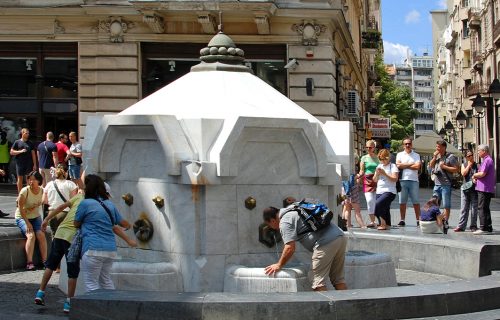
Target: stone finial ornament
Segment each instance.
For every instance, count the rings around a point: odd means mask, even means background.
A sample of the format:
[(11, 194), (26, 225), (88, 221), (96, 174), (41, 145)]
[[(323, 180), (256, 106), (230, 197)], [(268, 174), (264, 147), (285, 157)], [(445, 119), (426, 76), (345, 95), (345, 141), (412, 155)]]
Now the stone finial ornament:
[(326, 25), (317, 24), (314, 20), (310, 21), (304, 20), (303, 19), (302, 24), (292, 24), (292, 30), (302, 35), (302, 44), (306, 46), (316, 46), (318, 43), (318, 38), (320, 34), (326, 31)]
[(236, 46), (232, 39), (221, 31), (219, 31), (210, 41), (206, 47), (200, 50), (200, 57), (201, 63), (192, 67), (190, 70), (194, 72), (199, 71), (213, 71), (217, 70), (224, 71), (251, 72), (253, 71), (244, 64), (244, 51)]
[(245, 207), (250, 210), (254, 209), (256, 206), (256, 199), (252, 197), (249, 197), (245, 199)]
[(164, 207), (164, 200), (161, 196), (157, 195), (157, 196), (152, 199), (152, 200), (158, 208), (160, 208)]
[(127, 205), (130, 206), (133, 204), (133, 195), (129, 193), (125, 193), (127, 194), (122, 195), (122, 198)]

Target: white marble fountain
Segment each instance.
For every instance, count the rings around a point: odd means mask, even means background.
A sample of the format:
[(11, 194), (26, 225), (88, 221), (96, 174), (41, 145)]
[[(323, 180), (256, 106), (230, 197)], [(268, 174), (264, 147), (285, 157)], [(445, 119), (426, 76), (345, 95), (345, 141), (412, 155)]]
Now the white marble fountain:
[[(201, 62), (186, 75), (133, 105), (117, 115), (89, 118), (85, 135), (84, 152), (89, 172), (99, 173), (111, 185), (115, 202), (125, 218), (132, 222), (139, 220), (150, 222), (154, 229), (150, 240), (140, 242), (139, 249), (130, 249), (119, 239), (121, 259), (114, 264), (113, 276), (117, 289), (172, 291), (176, 292), (265, 291), (309, 291), (309, 285), (305, 282), (311, 254), (300, 246), (289, 267), (272, 279), (263, 275), (263, 267), (276, 261), (283, 244), (271, 249), (259, 242), (259, 227), (262, 222), (262, 210), (270, 205), (279, 207), (286, 196), (318, 199), (338, 213), (337, 196), (340, 192), (341, 178), (351, 172), (353, 162), (352, 127), (351, 122), (335, 121), (323, 123), (253, 74), (243, 63), (243, 51), (237, 48), (228, 36), (219, 32), (201, 52)], [(259, 285), (242, 285), (238, 279), (248, 282), (248, 278), (259, 278)], [(130, 206), (119, 197), (123, 194), (131, 194), (133, 202)], [(61, 284), (64, 288), (65, 275), (62, 271)], [(274, 281), (281, 281), (284, 285), (276, 285)]]

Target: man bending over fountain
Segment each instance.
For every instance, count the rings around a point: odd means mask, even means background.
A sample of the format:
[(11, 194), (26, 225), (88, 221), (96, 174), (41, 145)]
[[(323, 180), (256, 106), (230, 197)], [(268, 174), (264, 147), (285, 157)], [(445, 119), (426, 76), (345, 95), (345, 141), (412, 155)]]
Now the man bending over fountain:
[(277, 263), (270, 265), (265, 268), (266, 275), (273, 275), (284, 267), (294, 254), (297, 240), (308, 250), (312, 252), (312, 269), (314, 277), (312, 285), (313, 291), (326, 291), (326, 280), (328, 276), (332, 284), (336, 290), (347, 290), (344, 278), (344, 263), (347, 240), (342, 230), (337, 226), (333, 224), (315, 232), (309, 232), (298, 235), (298, 231), (304, 226), (304, 222), (296, 211), (281, 211), (274, 207), (268, 207), (263, 212), (263, 218), (266, 224), (271, 228), (280, 231), (283, 240), (284, 246), (280, 259)]

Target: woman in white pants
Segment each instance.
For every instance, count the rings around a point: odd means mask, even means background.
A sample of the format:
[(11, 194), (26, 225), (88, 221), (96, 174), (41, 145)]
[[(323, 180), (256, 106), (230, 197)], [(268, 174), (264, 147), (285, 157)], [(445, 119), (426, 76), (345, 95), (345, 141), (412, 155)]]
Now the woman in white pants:
[(114, 226), (119, 225), (127, 230), (130, 226), (129, 221), (124, 220), (112, 202), (108, 198), (105, 185), (102, 179), (96, 175), (88, 175), (85, 179), (85, 198), (80, 204), (77, 210), (74, 223), (76, 227), (81, 227), (82, 231), (82, 254), (81, 269), (85, 286), (87, 292), (99, 289), (115, 289), (110, 274), (111, 267), (117, 251), (114, 232), (124, 239), (131, 246), (136, 246), (135, 241), (129, 239), (120, 228)]

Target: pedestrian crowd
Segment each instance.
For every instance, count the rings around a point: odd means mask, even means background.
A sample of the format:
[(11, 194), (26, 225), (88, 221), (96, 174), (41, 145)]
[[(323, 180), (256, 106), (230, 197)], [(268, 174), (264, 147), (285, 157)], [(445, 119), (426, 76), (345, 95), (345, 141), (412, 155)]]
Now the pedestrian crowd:
[[(122, 216), (111, 200), (110, 186), (97, 175), (87, 174), (82, 170), (83, 152), (75, 132), (59, 135), (55, 144), (53, 132), (47, 132), (45, 140), (36, 146), (29, 139), (29, 130), (23, 127), (19, 139), (11, 144), (6, 139), (6, 134), (2, 132), (0, 138), (0, 177), (4, 183), (8, 174), (8, 163), (14, 158), (18, 193), (15, 221), (25, 238), (26, 270), (36, 269), (33, 259), (36, 241), (45, 271), (38, 290), (35, 294), (35, 304), (44, 305), (46, 287), (54, 271), (58, 272), (62, 258), (66, 255), (66, 267), (68, 278), (68, 293), (62, 309), (67, 314), (70, 310), (70, 302), (75, 293), (77, 279), (81, 274), (86, 291), (101, 289), (115, 289), (110, 273), (117, 251), (115, 235), (121, 238), (132, 248), (138, 245), (124, 233), (132, 226)], [(468, 150), (461, 165), (455, 155), (447, 151), (447, 143), (443, 140), (436, 141), (435, 151), (427, 166), (434, 183), (433, 196), (421, 207), (419, 201), (419, 174), (425, 165), (419, 154), (413, 150), (413, 139), (408, 137), (402, 140), (403, 148), (391, 162), (391, 153), (385, 147), (377, 151), (377, 142), (369, 139), (366, 143), (366, 154), (359, 158), (355, 157), (355, 169), (342, 184), (344, 200), (341, 217), (345, 219), (347, 228), (352, 228), (351, 212), (354, 208), (356, 222), (360, 228), (373, 228), (382, 232), (392, 229), (390, 205), (398, 197), (400, 216), (398, 227), (405, 227), (408, 201), (412, 204), (417, 223), (422, 233), (446, 233), (449, 225), (453, 176), (459, 173), (464, 177), (461, 191), (461, 206), (459, 223), (453, 230), (461, 233), (468, 227), (475, 234), (492, 233), (490, 205), (496, 183), (495, 167), (487, 145), (478, 145), (477, 152), (481, 165), (476, 162), (473, 151)], [(268, 227), (280, 232), (284, 245), (279, 261), (264, 268), (266, 275), (275, 275), (289, 262), (296, 250), (296, 241), (312, 253), (311, 261), (313, 277), (312, 289), (316, 291), (326, 291), (328, 280), (337, 291), (347, 289), (344, 277), (344, 264), (347, 239), (341, 229), (330, 221), (314, 229), (305, 218), (295, 198), (287, 197), (283, 202), (283, 208), (268, 207), (263, 212), (263, 220)], [(368, 216), (366, 223), (360, 209), (361, 191), (366, 199)], [(51, 250), (47, 250), (46, 231), (49, 225), (52, 233)], [(76, 260), (72, 258), (76, 248), (80, 248)], [(0, 216), (6, 215), (0, 211)]]
[[(399, 202), (400, 220), (397, 227), (405, 227), (407, 207), (409, 200), (413, 207), (417, 225), (425, 233), (433, 233), (437, 232), (448, 233), (451, 204), (451, 194), (454, 178), (457, 174), (461, 174), (463, 178), (463, 183), (460, 188), (461, 198), (460, 216), (458, 225), (454, 228), (454, 232), (465, 232), (468, 222), (470, 231), (477, 235), (492, 233), (492, 227), (490, 205), (491, 199), (495, 194), (496, 178), (494, 164), (487, 145), (478, 145), (477, 150), (478, 158), (483, 161), (478, 165), (471, 150), (465, 151), (465, 158), (461, 166), (456, 155), (447, 151), (447, 143), (443, 140), (437, 140), (435, 150), (427, 166), (431, 178), (434, 184), (433, 191), (433, 197), (426, 202), (422, 211), (419, 201), (420, 172), (424, 169), (424, 162), (418, 153), (413, 150), (413, 139), (409, 137), (402, 140), (403, 151), (398, 152), (392, 164), (389, 150), (382, 148), (376, 153), (376, 141), (370, 139), (366, 143), (366, 154), (361, 157), (358, 165), (357, 156), (354, 171), (343, 183), (343, 200), (342, 218), (346, 220), (346, 228), (352, 228), (351, 211), (355, 209), (355, 218), (359, 228), (375, 228), (380, 231), (391, 229), (391, 217), (390, 208), (392, 201), (398, 197)], [(368, 224), (365, 224), (365, 219), (361, 214), (359, 199), (360, 188), (362, 188), (367, 204)]]
[[(82, 167), (83, 160), (82, 145), (78, 142), (76, 133), (60, 134), (58, 142), (54, 144), (54, 134), (48, 131), (44, 141), (35, 146), (29, 137), (30, 129), (22, 128), (19, 139), (11, 144), (4, 140), (5, 134), (1, 134), (0, 157), (1, 164), (0, 173), (1, 178), (9, 175), (9, 160), (14, 159), (18, 196), (16, 202), (15, 221), (25, 239), (26, 270), (33, 270), (37, 268), (33, 258), (36, 241), (37, 243), (44, 273), (39, 288), (35, 295), (35, 304), (45, 305), (45, 289), (54, 271), (59, 272), (61, 260), (65, 255), (68, 280), (67, 298), (64, 302), (63, 311), (68, 314), (70, 310), (70, 300), (75, 294), (77, 279), (81, 272), (86, 291), (101, 289), (115, 289), (110, 274), (113, 259), (116, 257), (116, 248), (115, 234), (122, 238), (128, 245), (134, 247), (138, 244), (123, 232), (131, 227), (130, 223), (124, 219), (110, 200), (110, 187), (97, 175), (86, 175)], [(68, 253), (78, 232), (80, 234), (82, 246), (75, 262), (68, 259)], [(47, 250), (46, 229), (50, 225), (52, 239), (50, 249)], [(1, 212), (3, 218), (9, 214)]]

